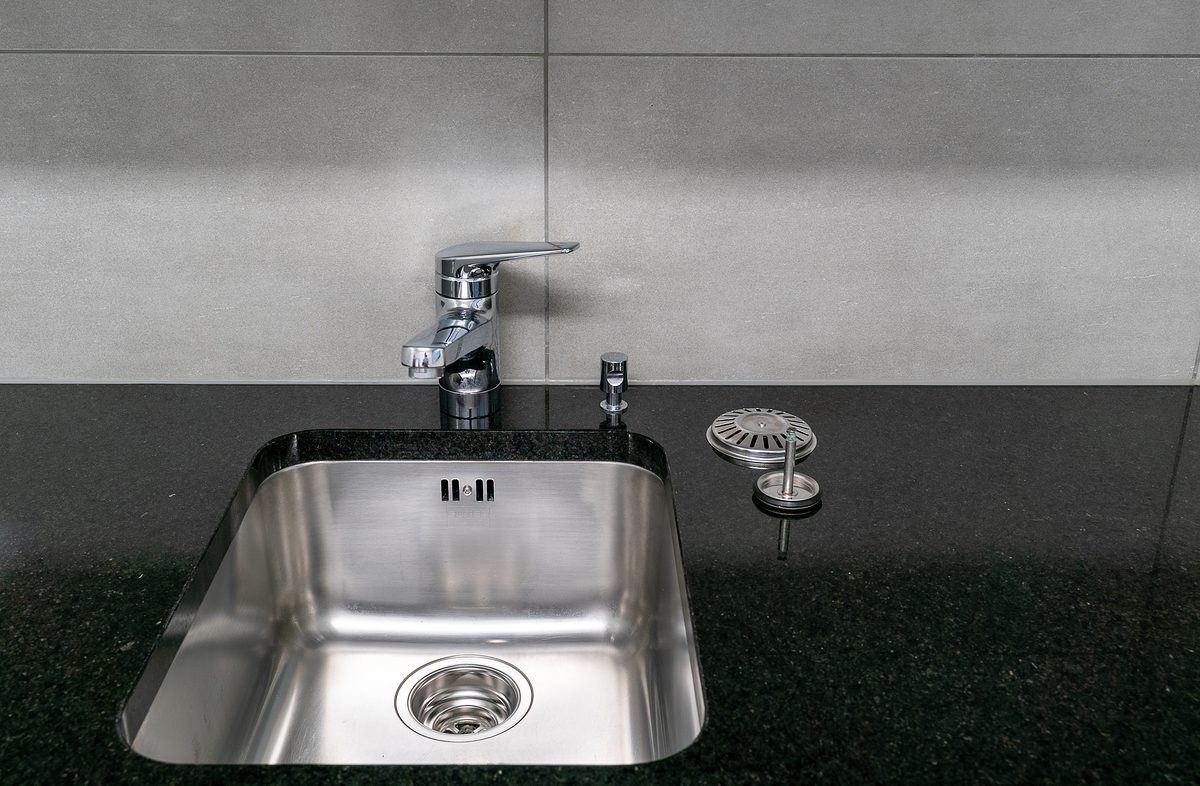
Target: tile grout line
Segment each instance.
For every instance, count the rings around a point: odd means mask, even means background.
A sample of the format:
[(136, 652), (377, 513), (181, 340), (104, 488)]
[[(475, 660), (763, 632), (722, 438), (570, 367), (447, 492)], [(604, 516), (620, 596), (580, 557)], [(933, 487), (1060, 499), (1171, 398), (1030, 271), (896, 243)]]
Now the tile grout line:
[(0, 49), (0, 55), (135, 55), (158, 56), (242, 56), (287, 57), (303, 56), (318, 57), (518, 57), (538, 58), (544, 56), (538, 52), (406, 51), (372, 50), (223, 50), (149, 49)]
[[(543, 43), (542, 60), (543, 94), (543, 224), (544, 241), (550, 242), (550, 198), (549, 163), (549, 0), (543, 0)], [(551, 354), (550, 341), (550, 258), (543, 259), (543, 317), (544, 363), (543, 379), (544, 393), (544, 427), (548, 429), (550, 425), (550, 391), (549, 387)]]
[[(262, 56), (407, 57), (543, 57), (670, 58), (731, 58), (820, 59), (825, 58), (870, 59), (1172, 59), (1200, 59), (1200, 53), (1084, 53), (1072, 54), (1030, 53), (885, 53), (850, 53), (828, 52), (795, 53), (779, 52), (750, 53), (728, 52), (550, 52), (547, 44), (542, 52), (402, 51), (374, 50), (213, 50), (159, 49), (0, 49), (0, 55), (125, 55)], [(544, 24), (544, 40), (548, 38), (548, 15)]]
[[(541, 201), (542, 239), (550, 243), (550, 0), (542, 0), (541, 11)], [(546, 257), (542, 262), (541, 324), (542, 350), (545, 354), (542, 360), (542, 380), (546, 383), (550, 382), (550, 258)]]
[(771, 52), (758, 53), (736, 52), (553, 52), (552, 57), (596, 57), (619, 58), (628, 57), (657, 58), (761, 58), (806, 59), (838, 58), (855, 59), (1093, 59), (1200, 59), (1200, 53), (1035, 53), (969, 53), (935, 52), (894, 53), (882, 52)]

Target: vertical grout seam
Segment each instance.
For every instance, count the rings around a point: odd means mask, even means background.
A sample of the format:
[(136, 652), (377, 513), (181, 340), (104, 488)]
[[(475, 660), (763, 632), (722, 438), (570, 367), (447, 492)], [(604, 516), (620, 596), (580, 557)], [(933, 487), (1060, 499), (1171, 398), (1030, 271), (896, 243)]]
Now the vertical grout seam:
[[(545, 241), (550, 242), (549, 211), (550, 207), (549, 186), (549, 77), (548, 69), (549, 57), (549, 0), (543, 0), (543, 50), (542, 54), (543, 66), (542, 72), (543, 80), (543, 230)], [(543, 261), (543, 280), (544, 380), (549, 382), (550, 364), (549, 304), (550, 294), (550, 266), (549, 257)]]
[[(542, 72), (543, 80), (543, 223), (544, 240), (550, 242), (549, 128), (549, 0), (543, 0), (543, 50), (542, 54), (543, 66)], [(550, 396), (548, 384), (550, 379), (550, 258), (543, 259), (543, 324), (544, 346), (544, 418), (545, 428), (549, 429), (550, 413)]]

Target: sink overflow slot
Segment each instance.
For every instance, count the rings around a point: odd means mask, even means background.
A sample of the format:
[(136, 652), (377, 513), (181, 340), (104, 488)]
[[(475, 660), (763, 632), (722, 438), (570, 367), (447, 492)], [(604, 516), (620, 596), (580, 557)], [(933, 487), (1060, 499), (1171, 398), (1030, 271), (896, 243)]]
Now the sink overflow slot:
[(455, 479), (445, 479), (441, 480), (441, 498), (443, 502), (457, 502), (472, 498), (480, 502), (493, 502), (495, 498), (495, 485), (493, 479), (478, 478), (473, 481), (462, 481)]

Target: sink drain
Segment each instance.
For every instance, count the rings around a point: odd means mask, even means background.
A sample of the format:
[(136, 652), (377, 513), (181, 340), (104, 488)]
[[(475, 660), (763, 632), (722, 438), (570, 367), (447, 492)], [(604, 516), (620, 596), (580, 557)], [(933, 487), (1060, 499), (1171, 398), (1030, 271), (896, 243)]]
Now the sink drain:
[(429, 738), (449, 742), (462, 742), (486, 739), (506, 731), (520, 721), (528, 710), (532, 700), (532, 689), (526, 677), (511, 664), (485, 656), (456, 656), (431, 662), (413, 672), (403, 681), (396, 694), (395, 705), (398, 715), (410, 729)]

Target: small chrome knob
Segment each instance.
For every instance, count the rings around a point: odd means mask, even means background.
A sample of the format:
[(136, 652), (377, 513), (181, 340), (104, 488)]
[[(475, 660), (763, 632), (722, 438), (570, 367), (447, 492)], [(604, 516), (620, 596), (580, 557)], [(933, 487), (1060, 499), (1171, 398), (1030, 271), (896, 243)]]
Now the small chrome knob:
[(607, 413), (611, 415), (619, 414), (627, 409), (628, 403), (622, 400), (622, 394), (628, 387), (627, 365), (628, 359), (624, 353), (614, 352), (602, 354), (601, 361), (600, 388), (605, 394), (605, 398), (600, 404), (601, 408)]

